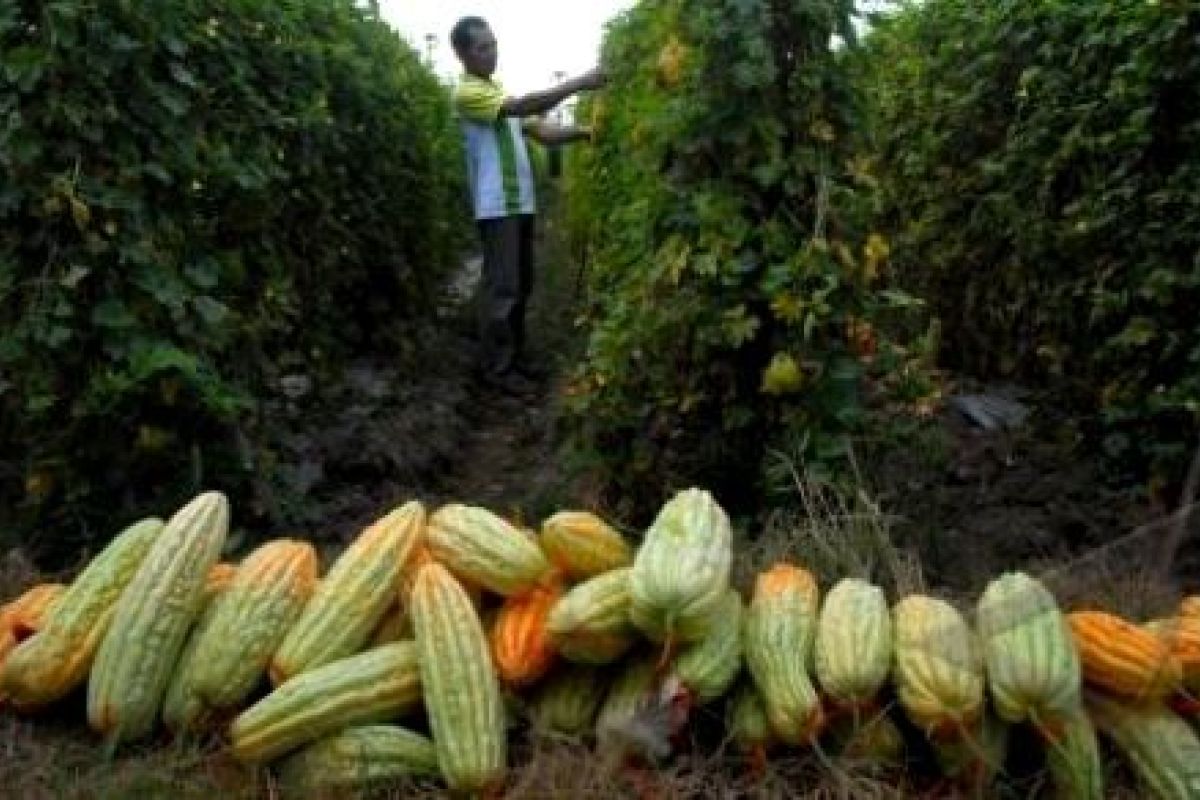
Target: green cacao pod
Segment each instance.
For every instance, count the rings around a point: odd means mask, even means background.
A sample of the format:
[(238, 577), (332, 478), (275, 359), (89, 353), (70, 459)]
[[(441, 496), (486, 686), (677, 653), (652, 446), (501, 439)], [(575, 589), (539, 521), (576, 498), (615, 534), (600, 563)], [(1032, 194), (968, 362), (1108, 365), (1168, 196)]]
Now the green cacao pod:
[(1150, 795), (1161, 800), (1193, 800), (1200, 797), (1200, 737), (1183, 719), (1161, 704), (1128, 705), (1097, 693), (1085, 695), (1085, 707), (1100, 734), (1113, 742), (1122, 756), (1128, 761)]
[(191, 673), (196, 661), (198, 644), (215, 617), (215, 602), (227, 585), (223, 583), (215, 587), (210, 580), (203, 594), (201, 612), (186, 640), (180, 656), (174, 668), (163, 700), (161, 714), (163, 722), (172, 733), (179, 735), (199, 731), (213, 721), (200, 697), (192, 688)]
[(366, 644), (398, 595), (402, 570), (425, 534), (426, 514), (421, 502), (412, 501), (396, 509), (364, 530), (331, 567), (328, 574), (319, 582), (298, 618), (272, 657), (269, 670), (272, 681), (277, 685), (298, 674), (356, 653)]
[(768, 719), (776, 736), (787, 744), (808, 743), (823, 725), (823, 718), (820, 700), (807, 671), (818, 619), (818, 590), (814, 577), (807, 571), (788, 564), (778, 564), (758, 576), (755, 583), (754, 594), (746, 614), (743, 643), (745, 662), (764, 701)]
[(5, 662), (0, 682), (0, 693), (6, 694), (19, 709), (27, 710), (45, 706), (61, 699), (86, 682), (96, 653), (110, 626), (118, 599), (131, 580), (164, 527), (162, 519), (148, 518), (132, 525), (116, 536), (84, 569), (59, 599), (52, 614), (48, 616), (37, 635), (18, 645)]
[(990, 713), (986, 713), (962, 731), (964, 735), (957, 738), (934, 739), (931, 743), (937, 760), (944, 775), (962, 787), (970, 796), (985, 797), (993, 795), (989, 788), (1002, 769), (1007, 756), (1012, 726)]
[(393, 720), (419, 708), (422, 696), (417, 647), (413, 641), (386, 645), (327, 664), (297, 676), (277, 688), (239, 715), (230, 726), (233, 755), (243, 763), (267, 763), (300, 746), (351, 727)]
[(1057, 736), (1051, 740), (1045, 740), (1045, 750), (1047, 766), (1059, 800), (1100, 800), (1104, 797), (1103, 786), (1104, 769), (1094, 726), (1087, 714), (1081, 709), (1064, 721)]
[(602, 673), (598, 668), (581, 665), (565, 665), (552, 673), (539, 688), (531, 707), (531, 716), (535, 725), (544, 730), (573, 735), (580, 735), (592, 729), (599, 708), (606, 695), (607, 684)]
[(767, 715), (764, 701), (761, 694), (752, 682), (746, 681), (736, 690), (728, 710), (728, 727), (733, 740), (744, 752), (753, 753), (770, 745), (775, 738)]
[(507, 750), (505, 710), (483, 627), (469, 596), (452, 574), (439, 563), (430, 563), (420, 568), (412, 591), (410, 611), (415, 629), (426, 708), (443, 778), (452, 791), (482, 793), (497, 790), (505, 781)]
[[(310, 543), (291, 540), (277, 540), (265, 544), (249, 555), (239, 567), (226, 589), (217, 596), (194, 633), (185, 657), (181, 659), (176, 680), (184, 685), (183, 693), (196, 697), (204, 717), (231, 710), (242, 704), (265, 674), (272, 655), (305, 606), (317, 583), (318, 557)], [(166, 723), (177, 730), (191, 727), (198, 719), (187, 714), (175, 724), (164, 714)]]
[(615, 661), (625, 654), (635, 641), (636, 633), (629, 620), (629, 595), (630, 568), (622, 568), (605, 573), (573, 587), (554, 605), (545, 626), (559, 654), (568, 660), (588, 664), (606, 664)]
[(337, 792), (367, 790), (384, 783), (406, 777), (437, 776), (438, 768), (435, 746), (430, 739), (407, 729), (391, 725), (366, 725), (344, 729), (338, 733), (311, 743), (283, 759), (279, 767), (280, 782), (290, 793), (299, 795), (312, 791)]
[(630, 619), (649, 639), (670, 644), (698, 641), (707, 634), (728, 588), (732, 557), (732, 532), (728, 516), (707, 491), (690, 488), (677, 494), (663, 506), (647, 532), (635, 558), (630, 578)]
[(742, 654), (741, 637), (744, 608), (743, 600), (736, 590), (729, 589), (715, 616), (714, 625), (707, 636), (685, 648), (674, 661), (673, 672), (696, 704), (703, 705), (714, 701), (725, 694), (738, 676), (742, 666)]
[(461, 579), (506, 597), (526, 592), (553, 576), (550, 564), (534, 538), (486, 509), (459, 504), (441, 506), (431, 517), (428, 530), (428, 547), (433, 557)]
[(1039, 726), (1056, 726), (1076, 715), (1081, 707), (1081, 668), (1071, 631), (1054, 598), (1042, 584), (1024, 573), (1011, 572), (989, 582), (977, 605), (976, 626), (985, 659), (987, 681), (998, 716), (1012, 724), (1030, 721)]
[(155, 539), (139, 567), (117, 601), (110, 626), (97, 651), (88, 684), (88, 714), (90, 726), (113, 742), (129, 741), (151, 733), (154, 728), (163, 699), (188, 632), (200, 613), (207, 574), (219, 557), (228, 533), (229, 505), (223, 493), (208, 492), (198, 496), (177, 512)]

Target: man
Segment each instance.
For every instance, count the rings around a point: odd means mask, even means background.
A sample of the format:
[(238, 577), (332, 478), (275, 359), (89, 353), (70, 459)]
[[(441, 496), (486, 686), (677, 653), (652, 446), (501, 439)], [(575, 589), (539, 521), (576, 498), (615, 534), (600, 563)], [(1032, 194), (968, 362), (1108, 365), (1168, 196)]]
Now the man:
[(497, 42), (486, 21), (478, 17), (461, 18), (451, 32), (451, 42), (465, 69), (454, 94), (454, 104), (464, 136), (472, 198), (483, 247), (483, 265), (480, 319), (481, 367), (485, 380), (507, 393), (520, 394), (532, 391), (532, 369), (524, 362), (525, 312), (533, 277), (534, 224), (536, 209), (533, 176), (523, 135), (549, 146), (590, 139), (590, 131), (582, 128), (557, 126), (537, 119), (577, 92), (601, 88), (605, 80), (599, 68), (547, 90), (510, 98), (493, 78), (497, 63)]

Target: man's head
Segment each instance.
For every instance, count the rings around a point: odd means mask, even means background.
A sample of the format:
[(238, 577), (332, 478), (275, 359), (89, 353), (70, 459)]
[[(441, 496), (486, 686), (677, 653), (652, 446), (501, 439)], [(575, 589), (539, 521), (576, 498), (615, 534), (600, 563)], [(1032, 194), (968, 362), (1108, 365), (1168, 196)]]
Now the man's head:
[(485, 78), (490, 78), (495, 71), (497, 63), (497, 45), (496, 40), (487, 22), (479, 17), (464, 17), (457, 22), (451, 33), (451, 43), (457, 55), (468, 73)]

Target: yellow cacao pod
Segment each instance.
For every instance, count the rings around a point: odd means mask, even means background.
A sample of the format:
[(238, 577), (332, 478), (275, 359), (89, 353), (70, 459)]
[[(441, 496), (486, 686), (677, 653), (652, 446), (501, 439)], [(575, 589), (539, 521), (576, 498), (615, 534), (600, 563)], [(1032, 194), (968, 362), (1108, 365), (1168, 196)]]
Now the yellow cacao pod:
[(365, 645), (397, 597), (402, 570), (425, 535), (427, 513), (419, 501), (411, 501), (395, 509), (365, 529), (334, 562), (329, 571), (316, 586), (299, 617), (291, 626), (271, 659), (269, 671), (272, 682), (278, 686), (293, 676), (356, 653)]
[(1084, 682), (1115, 695), (1137, 702), (1151, 702), (1171, 694), (1180, 687), (1182, 679), (1181, 665), (1167, 644), (1153, 633), (1115, 615), (1099, 611), (1076, 611), (1067, 616), (1081, 663)]
[(554, 514), (543, 522), (539, 539), (541, 547), (547, 558), (570, 580), (581, 581), (612, 570), (628, 566), (632, 563), (633, 550), (623, 536), (597, 516), (588, 512), (565, 511)]
[(417, 574), (411, 597), (411, 614), (416, 635), (425, 704), (443, 778), (450, 789), (457, 792), (485, 793), (496, 790), (504, 783), (507, 751), (505, 712), (499, 685), (483, 628), (475, 608), (466, 592), (450, 572), (439, 563), (424, 565)]
[(859, 579), (847, 578), (838, 582), (825, 596), (820, 613), (814, 646), (814, 666), (818, 683), (833, 703), (845, 707), (858, 707), (872, 702), (886, 682), (891, 668), (892, 652), (892, 624), (890, 610), (882, 589)]
[(440, 508), (430, 517), (427, 541), (431, 555), (460, 579), (506, 597), (527, 592), (553, 576), (550, 564), (534, 539), (499, 516), (485, 509), (459, 504), (450, 504)]
[(808, 665), (816, 630), (819, 598), (816, 581), (809, 572), (789, 564), (780, 563), (761, 574), (756, 579), (753, 597), (747, 610), (743, 635), (744, 658), (749, 671), (763, 699), (768, 719), (776, 736), (785, 743), (800, 744), (810, 742), (824, 722), (819, 697), (808, 673)]
[(935, 737), (960, 734), (980, 719), (983, 710), (984, 690), (983, 664), (974, 635), (958, 610), (941, 599), (923, 595), (909, 595), (893, 607), (893, 627), (895, 639), (893, 679), (900, 704), (911, 720), (928, 734)]

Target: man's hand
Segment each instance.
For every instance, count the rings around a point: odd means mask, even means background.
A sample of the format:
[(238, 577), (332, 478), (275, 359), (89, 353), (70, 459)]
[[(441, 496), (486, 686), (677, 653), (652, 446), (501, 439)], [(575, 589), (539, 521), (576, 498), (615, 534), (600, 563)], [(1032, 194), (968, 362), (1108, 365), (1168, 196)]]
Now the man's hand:
[(577, 126), (559, 126), (548, 122), (537, 120), (530, 120), (523, 126), (526, 134), (539, 143), (545, 146), (557, 146), (582, 141), (590, 141), (592, 137), (592, 132), (590, 128)]
[(601, 88), (607, 84), (607, 75), (601, 67), (598, 66), (580, 76), (577, 80), (581, 90), (596, 90)]

